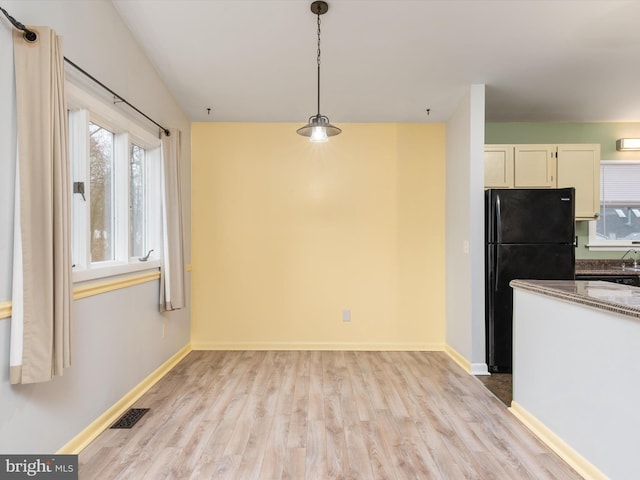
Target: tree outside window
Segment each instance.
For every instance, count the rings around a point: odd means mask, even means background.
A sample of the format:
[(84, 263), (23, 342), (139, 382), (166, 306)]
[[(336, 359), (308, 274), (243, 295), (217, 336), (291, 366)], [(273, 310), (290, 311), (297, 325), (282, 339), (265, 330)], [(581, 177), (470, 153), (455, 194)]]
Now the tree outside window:
[(114, 207), (113, 203), (114, 197), (113, 191), (114, 187), (114, 133), (94, 123), (89, 123), (90, 143), (90, 187), (91, 191), (90, 224), (91, 261), (96, 262), (114, 260)]
[(145, 231), (146, 219), (146, 191), (145, 187), (147, 182), (146, 176), (145, 149), (137, 145), (132, 143), (130, 150), (130, 188), (129, 195), (130, 203), (129, 207), (130, 235), (130, 255), (134, 257), (141, 257), (145, 255), (147, 247), (145, 243), (146, 239)]

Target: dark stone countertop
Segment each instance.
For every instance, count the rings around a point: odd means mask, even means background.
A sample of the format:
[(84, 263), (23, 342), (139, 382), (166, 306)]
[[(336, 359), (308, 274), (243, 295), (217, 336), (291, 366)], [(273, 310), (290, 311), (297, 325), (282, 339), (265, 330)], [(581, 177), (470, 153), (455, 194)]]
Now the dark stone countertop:
[[(576, 275), (609, 275), (613, 276), (624, 275), (631, 275), (640, 276), (640, 271), (629, 270), (622, 268), (622, 261), (617, 259), (611, 260), (605, 260), (601, 259), (589, 260), (577, 259), (575, 263), (575, 271)], [(628, 259), (625, 263), (629, 268), (633, 265), (633, 261)]]

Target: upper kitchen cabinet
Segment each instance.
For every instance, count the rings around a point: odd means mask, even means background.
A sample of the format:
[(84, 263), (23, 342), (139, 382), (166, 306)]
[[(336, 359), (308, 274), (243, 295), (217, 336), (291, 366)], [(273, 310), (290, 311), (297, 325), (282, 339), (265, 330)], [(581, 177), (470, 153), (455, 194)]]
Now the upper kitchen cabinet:
[(485, 188), (555, 188), (574, 187), (576, 192), (575, 197), (575, 220), (593, 220), (598, 218), (600, 207), (600, 145), (596, 144), (533, 144), (531, 145), (485, 145), (484, 155), (485, 163)]
[(515, 177), (514, 186), (517, 188), (554, 188), (556, 183), (555, 174), (556, 170), (555, 155), (555, 148), (551, 145), (514, 145), (514, 167)]
[(514, 149), (513, 145), (486, 145), (484, 151), (484, 184), (486, 188), (514, 188)]
[(576, 220), (594, 220), (599, 216), (600, 206), (600, 144), (578, 144), (574, 145), (557, 145), (557, 188), (570, 187), (575, 187), (575, 208)]

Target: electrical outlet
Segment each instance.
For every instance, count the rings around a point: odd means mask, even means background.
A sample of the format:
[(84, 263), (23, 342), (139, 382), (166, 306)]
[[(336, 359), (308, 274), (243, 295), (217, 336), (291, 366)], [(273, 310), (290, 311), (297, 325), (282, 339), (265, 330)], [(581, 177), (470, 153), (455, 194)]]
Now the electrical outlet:
[(342, 316), (343, 322), (350, 322), (351, 320), (351, 313), (350, 309), (345, 309), (344, 311), (343, 309)]

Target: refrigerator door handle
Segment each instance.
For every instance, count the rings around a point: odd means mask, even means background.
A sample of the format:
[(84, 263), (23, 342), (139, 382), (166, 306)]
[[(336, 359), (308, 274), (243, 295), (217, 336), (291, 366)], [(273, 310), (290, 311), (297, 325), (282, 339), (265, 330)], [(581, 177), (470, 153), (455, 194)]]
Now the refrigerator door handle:
[(500, 248), (496, 248), (496, 260), (495, 265), (499, 267), (495, 269), (495, 273), (494, 290), (496, 292), (498, 291), (499, 279), (500, 270), (499, 266), (501, 265), (500, 259), (501, 260)]
[(496, 227), (497, 237), (496, 239), (497, 243), (502, 243), (502, 238), (501, 215), (501, 211), (500, 196), (496, 195), (495, 207), (496, 209)]

